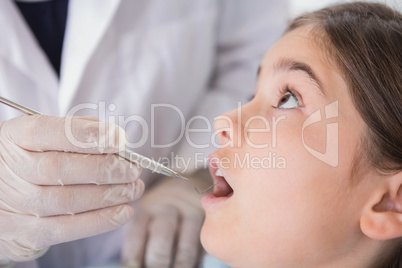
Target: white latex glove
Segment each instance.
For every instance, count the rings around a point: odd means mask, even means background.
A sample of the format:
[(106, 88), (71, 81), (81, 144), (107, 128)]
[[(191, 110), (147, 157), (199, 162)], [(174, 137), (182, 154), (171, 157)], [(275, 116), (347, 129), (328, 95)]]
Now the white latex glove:
[[(135, 216), (131, 224), (130, 230), (123, 247), (122, 258), (122, 263), (124, 267), (136, 268), (143, 267), (149, 268), (178, 267), (188, 268), (195, 267), (199, 260), (199, 256), (201, 249), (200, 238), (200, 232), (204, 218), (204, 212), (200, 204), (200, 200), (202, 196), (197, 193), (190, 184), (170, 178), (166, 178), (153, 188), (144, 194), (143, 198), (139, 201)], [(206, 185), (210, 184), (210, 177), (206, 177), (207, 182)], [(202, 175), (209, 174), (208, 172)]]
[[(128, 222), (133, 217), (133, 208), (126, 203), (139, 198), (145, 188), (143, 182), (138, 178), (142, 170), (111, 153), (117, 152), (126, 142), (124, 131), (117, 126), (86, 119), (70, 119), (38, 115), (24, 116), (0, 123), (0, 264), (10, 261), (25, 261), (39, 257), (52, 245), (98, 234), (114, 229)], [(65, 123), (77, 140), (94, 148), (81, 148), (70, 143), (66, 136)]]

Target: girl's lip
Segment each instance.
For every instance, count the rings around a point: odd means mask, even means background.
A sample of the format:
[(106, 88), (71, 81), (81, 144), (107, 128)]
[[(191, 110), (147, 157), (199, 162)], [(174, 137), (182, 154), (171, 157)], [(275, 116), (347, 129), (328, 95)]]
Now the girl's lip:
[(233, 194), (233, 193), (227, 196), (219, 197), (217, 197), (211, 193), (208, 194), (202, 197), (201, 202), (201, 204), (205, 210), (206, 210), (212, 206), (222, 203), (230, 198)]

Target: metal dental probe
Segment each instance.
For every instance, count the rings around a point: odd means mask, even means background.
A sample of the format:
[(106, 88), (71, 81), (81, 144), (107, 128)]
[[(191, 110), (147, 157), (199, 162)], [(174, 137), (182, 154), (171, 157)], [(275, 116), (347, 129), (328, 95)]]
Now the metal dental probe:
[[(115, 154), (132, 163), (134, 163), (142, 167), (150, 170), (157, 173), (162, 174), (166, 176), (178, 179), (183, 180), (192, 184), (197, 193), (200, 194), (204, 193), (213, 187), (215, 184), (212, 185), (200, 192), (196, 187), (190, 180), (169, 168), (158, 162), (149, 158), (126, 149), (127, 150), (116, 153)], [(0, 102), (6, 105), (22, 112), (28, 115), (41, 114), (40, 112), (34, 110), (22, 105), (2, 97), (0, 97)]]

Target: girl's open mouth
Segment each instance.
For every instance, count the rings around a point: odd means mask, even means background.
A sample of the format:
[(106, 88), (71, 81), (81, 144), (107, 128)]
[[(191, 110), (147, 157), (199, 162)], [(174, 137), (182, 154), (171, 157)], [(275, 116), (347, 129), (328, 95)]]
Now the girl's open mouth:
[(210, 164), (209, 167), (211, 175), (213, 179), (214, 184), (215, 184), (213, 192), (204, 196), (201, 201), (202, 205), (206, 209), (212, 205), (215, 204), (220, 203), (230, 198), (234, 193), (234, 191), (229, 181), (227, 176), (223, 173), (224, 171), (215, 164), (215, 165)]
[(216, 197), (229, 197), (233, 195), (233, 190), (225, 178), (221, 170), (222, 169), (216, 169), (215, 174), (212, 176), (215, 184), (214, 190), (212, 194)]

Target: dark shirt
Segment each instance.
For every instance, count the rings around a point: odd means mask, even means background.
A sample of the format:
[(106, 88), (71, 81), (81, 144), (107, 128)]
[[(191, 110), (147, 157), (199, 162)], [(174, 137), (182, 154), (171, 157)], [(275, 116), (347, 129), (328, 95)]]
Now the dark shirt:
[(54, 1), (31, 2), (15, 2), (41, 47), (46, 54), (50, 62), (59, 76), (60, 74), (61, 56), (63, 44), (68, 8), (68, 0), (52, 0)]

